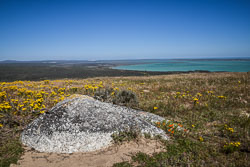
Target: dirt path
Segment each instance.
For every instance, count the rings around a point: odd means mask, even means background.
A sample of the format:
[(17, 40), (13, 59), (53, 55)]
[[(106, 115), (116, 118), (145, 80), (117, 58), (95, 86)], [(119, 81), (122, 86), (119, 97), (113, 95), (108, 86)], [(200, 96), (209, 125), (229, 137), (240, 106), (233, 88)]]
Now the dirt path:
[(122, 145), (111, 146), (105, 149), (93, 152), (85, 153), (60, 154), (54, 153), (42, 153), (38, 152), (26, 147), (24, 155), (21, 158), (16, 165), (12, 163), (11, 167), (21, 166), (22, 167), (80, 167), (110, 167), (115, 163), (125, 161), (129, 161), (132, 154), (140, 151), (146, 153), (151, 154), (155, 152), (163, 151), (164, 149), (160, 142), (155, 140), (143, 139), (138, 140), (140, 141), (133, 141), (121, 144)]

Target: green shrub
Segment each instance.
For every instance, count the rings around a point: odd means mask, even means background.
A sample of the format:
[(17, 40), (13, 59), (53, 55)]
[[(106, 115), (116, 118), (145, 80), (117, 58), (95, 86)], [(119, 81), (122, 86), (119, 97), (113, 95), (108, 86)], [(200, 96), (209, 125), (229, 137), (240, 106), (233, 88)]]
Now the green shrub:
[(129, 141), (134, 140), (138, 138), (140, 134), (138, 130), (132, 129), (127, 129), (129, 130), (122, 131), (112, 134), (112, 136), (111, 136), (113, 139), (114, 143), (118, 144), (123, 142), (125, 141)]
[(107, 88), (105, 89), (99, 89), (95, 92), (94, 97), (96, 99), (105, 102), (111, 102), (118, 105), (123, 105), (129, 107), (137, 107), (139, 103), (137, 99), (137, 98), (136, 94), (130, 91), (124, 90), (118, 91), (120, 90), (115, 90), (111, 88)]
[(136, 94), (130, 91), (124, 90), (122, 90), (115, 94), (115, 97), (113, 99), (113, 103), (115, 104), (124, 105), (130, 107), (137, 107), (139, 103), (138, 102)]
[(94, 98), (101, 101), (106, 102), (112, 102), (113, 100), (112, 95), (111, 95), (113, 91), (113, 89), (111, 88), (107, 88), (105, 89), (97, 89), (94, 95)]

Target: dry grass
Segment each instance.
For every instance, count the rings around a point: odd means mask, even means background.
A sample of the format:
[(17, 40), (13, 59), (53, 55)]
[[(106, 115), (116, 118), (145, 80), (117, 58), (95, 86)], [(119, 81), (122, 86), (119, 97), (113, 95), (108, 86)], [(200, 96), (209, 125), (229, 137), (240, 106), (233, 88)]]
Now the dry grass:
[[(115, 98), (118, 93), (122, 90), (127, 90), (135, 93), (139, 102), (137, 108), (163, 116), (170, 120), (174, 124), (180, 124), (186, 130), (185, 133), (170, 132), (166, 131), (173, 138), (172, 142), (165, 143), (167, 151), (150, 156), (143, 154), (138, 154), (134, 156), (130, 165), (145, 166), (249, 166), (249, 154), (250, 150), (249, 146), (250, 140), (249, 136), (250, 122), (249, 116), (250, 112), (250, 98), (249, 94), (250, 80), (250, 73), (210, 73), (206, 74), (196, 73), (192, 74), (184, 74), (160, 76), (136, 77), (109, 77), (95, 78), (80, 80), (57, 80), (34, 82), (18, 82), (0, 83), (0, 105), (0, 116), (1, 134), (0, 138), (1, 156), (1, 163), (8, 161), (9, 163), (9, 158), (19, 156), (21, 152), (9, 155), (8, 151), (2, 152), (3, 148), (10, 139), (17, 136), (25, 125), (42, 113), (45, 112), (58, 102), (70, 95), (75, 93), (93, 96), (97, 90), (103, 90), (110, 89), (110, 98)], [(115, 164), (118, 166), (129, 165), (127, 162), (122, 164)]]

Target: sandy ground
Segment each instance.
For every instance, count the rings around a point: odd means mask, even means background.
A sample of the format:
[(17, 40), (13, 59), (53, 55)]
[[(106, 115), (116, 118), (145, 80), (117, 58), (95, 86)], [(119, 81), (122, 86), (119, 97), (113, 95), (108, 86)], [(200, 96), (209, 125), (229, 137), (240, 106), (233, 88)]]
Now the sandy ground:
[(83, 153), (62, 154), (52, 153), (44, 153), (38, 152), (33, 149), (26, 147), (24, 154), (18, 162), (17, 165), (12, 163), (11, 167), (15, 167), (19, 166), (24, 167), (79, 167), (109, 167), (118, 162), (127, 161), (131, 160), (130, 155), (140, 151), (146, 153), (151, 154), (155, 152), (163, 151), (164, 149), (160, 142), (155, 140), (145, 139), (143, 138), (136, 141), (127, 142), (119, 145), (115, 145), (108, 147), (108, 148), (93, 152)]

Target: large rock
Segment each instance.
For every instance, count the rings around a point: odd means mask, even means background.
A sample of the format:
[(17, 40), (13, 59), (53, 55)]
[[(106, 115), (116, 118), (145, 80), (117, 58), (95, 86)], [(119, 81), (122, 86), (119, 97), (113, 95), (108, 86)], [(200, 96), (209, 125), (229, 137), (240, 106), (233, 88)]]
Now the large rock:
[(153, 136), (159, 135), (168, 140), (168, 137), (164, 131), (154, 126), (154, 122), (163, 121), (164, 118), (150, 113), (134, 110), (123, 106), (119, 106), (109, 103), (105, 103), (86, 96), (79, 96), (74, 98), (65, 100), (59, 103), (48, 112), (40, 116), (25, 128), (21, 135), (21, 139), (22, 143), (39, 151), (44, 152), (52, 152), (65, 153), (94, 151), (108, 146), (113, 143), (111, 135), (116, 132), (123, 131), (130, 129), (135, 129), (143, 134), (147, 133)]

